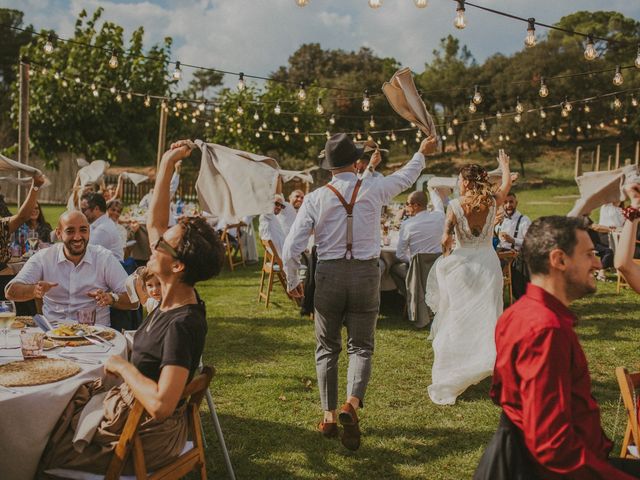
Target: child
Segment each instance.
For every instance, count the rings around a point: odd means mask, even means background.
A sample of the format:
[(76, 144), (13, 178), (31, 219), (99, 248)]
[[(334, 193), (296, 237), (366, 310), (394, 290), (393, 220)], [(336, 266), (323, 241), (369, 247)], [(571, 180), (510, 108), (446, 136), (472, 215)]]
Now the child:
[(151, 313), (160, 303), (162, 298), (161, 295), (160, 283), (157, 278), (144, 267), (140, 267), (130, 276), (126, 283), (128, 293), (131, 299), (136, 298), (146, 307), (147, 314)]

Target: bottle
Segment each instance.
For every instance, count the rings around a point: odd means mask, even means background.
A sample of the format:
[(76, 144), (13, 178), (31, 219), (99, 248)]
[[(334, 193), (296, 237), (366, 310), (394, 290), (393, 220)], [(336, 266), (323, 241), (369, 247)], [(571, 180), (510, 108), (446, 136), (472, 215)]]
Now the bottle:
[(176, 203), (176, 215), (179, 216), (183, 214), (184, 210), (184, 201), (180, 198), (179, 197)]

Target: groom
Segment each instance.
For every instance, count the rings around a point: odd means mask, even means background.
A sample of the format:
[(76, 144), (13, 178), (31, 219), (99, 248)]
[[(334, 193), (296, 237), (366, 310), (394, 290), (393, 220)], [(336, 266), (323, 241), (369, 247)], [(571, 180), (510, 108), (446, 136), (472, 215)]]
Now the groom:
[[(345, 133), (333, 135), (326, 143), (325, 156), (320, 166), (332, 173), (332, 181), (323, 188), (319, 188), (306, 197), (285, 242), (282, 256), (290, 294), (299, 298), (303, 293), (303, 286), (298, 276), (301, 254), (307, 246), (309, 236), (314, 232), (318, 258), (316, 273), (315, 305), (316, 363), (318, 383), (324, 416), (318, 427), (324, 437), (336, 437), (338, 433), (338, 417), (343, 427), (342, 444), (352, 451), (360, 447), (360, 434), (357, 411), (362, 405), (371, 370), (375, 330), (379, 308), (379, 285), (380, 223), (382, 206), (415, 182), (425, 165), (425, 156), (434, 152), (437, 144), (433, 137), (423, 140), (419, 150), (403, 168), (386, 177), (358, 179), (354, 163), (364, 154), (364, 148), (357, 146)], [(338, 360), (341, 349), (341, 332), (343, 324), (347, 329), (347, 351), (349, 358), (347, 390), (347, 400), (337, 413), (338, 389)], [(375, 151), (369, 164), (375, 166), (380, 162), (380, 151)]]

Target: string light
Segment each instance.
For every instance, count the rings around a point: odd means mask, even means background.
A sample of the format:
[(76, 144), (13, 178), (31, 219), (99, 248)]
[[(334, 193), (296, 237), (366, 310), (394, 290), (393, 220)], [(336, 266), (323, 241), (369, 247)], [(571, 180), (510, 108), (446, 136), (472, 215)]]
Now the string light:
[(117, 68), (119, 64), (117, 54), (115, 50), (113, 50), (112, 53), (111, 57), (108, 63), (109, 67), (113, 69), (115, 69)]
[(573, 108), (572, 104), (568, 101), (567, 97), (565, 97), (565, 101), (563, 103), (563, 109), (567, 111), (567, 112), (571, 112)]
[(616, 96), (615, 97), (613, 103), (613, 105), (614, 109), (618, 110), (622, 108), (622, 103), (620, 99)]
[(329, 120), (329, 123), (332, 125), (334, 125), (336, 121), (335, 116), (336, 115), (332, 114)]
[(310, 138), (308, 134), (305, 134), (304, 139), (305, 143), (309, 143), (310, 142)]
[(447, 134), (451, 136), (454, 135), (454, 130), (452, 126), (450, 124), (447, 128)]
[(561, 116), (565, 118), (569, 116), (569, 111), (563, 108), (561, 111)]
[(495, 116), (497, 121), (501, 120), (501, 119), (503, 115), (501, 111), (497, 111)]
[(522, 115), (519, 113), (517, 113), (514, 117), (514, 122), (516, 123), (520, 123), (522, 119)]
[(144, 102), (144, 106), (146, 107), (150, 107), (151, 103), (151, 100), (149, 95), (147, 94), (145, 97)]
[(504, 138), (503, 134), (499, 134), (498, 139), (501, 142), (505, 141), (504, 140)]
[(363, 96), (362, 105), (361, 107), (363, 112), (369, 112), (371, 104), (368, 90), (365, 90)]
[(515, 108), (516, 112), (520, 114), (524, 112), (524, 107), (520, 101), (519, 97), (517, 97), (516, 106)]
[(454, 117), (452, 121), (452, 123), (454, 126), (458, 126), (459, 124), (459, 119), (456, 117)]
[(395, 132), (392, 131), (391, 134), (390, 138), (393, 142), (397, 141), (397, 137), (395, 133)]
[(612, 81), (615, 86), (620, 86), (624, 83), (624, 79), (621, 71), (621, 67), (622, 66), (618, 65), (616, 67), (615, 74)]
[(258, 119), (260, 118), (258, 113), (256, 112), (258, 111), (254, 112), (253, 117), (254, 120), (256, 121), (260, 120)]
[(356, 135), (356, 139), (358, 140), (362, 140), (362, 134), (358, 131)]
[(300, 130), (298, 126), (297, 125), (294, 129), (294, 133), (299, 134), (300, 132)]
[(593, 36), (592, 34), (588, 34), (587, 41), (584, 53), (584, 58), (589, 61), (592, 61), (596, 59), (598, 55), (594, 44)]
[(296, 115), (295, 114), (292, 118), (292, 119), (294, 123), (298, 123), (299, 121), (299, 117)]
[(296, 5), (299, 7), (304, 7), (309, 4), (309, 0), (295, 0)]
[(485, 132), (487, 130), (487, 126), (484, 119), (483, 119), (479, 127), (480, 131)]
[(592, 129), (592, 125), (588, 122), (587, 121), (586, 127), (588, 130)]
[(373, 116), (370, 117), (369, 125), (371, 128), (375, 128), (376, 124)]
[(539, 93), (539, 96), (543, 98), (547, 97), (549, 94), (549, 90), (545, 82), (545, 81), (544, 77), (541, 77)]
[(324, 107), (322, 104), (322, 98), (318, 97), (320, 98), (317, 99), (316, 112), (319, 115), (323, 115), (325, 111)]
[(300, 82), (299, 87), (298, 94), (297, 92), (297, 97), (300, 101), (304, 102), (306, 100), (307, 96), (307, 95), (304, 82)]
[(540, 108), (540, 110), (539, 114), (541, 119), (545, 119), (547, 118), (547, 114), (545, 110), (542, 108)]
[(377, 9), (382, 6), (382, 0), (368, 0), (368, 4), (370, 8), (375, 9)]
[(204, 112), (206, 109), (207, 101), (205, 98), (204, 101), (200, 103), (199, 103), (198, 107), (197, 107), (200, 112)]
[(552, 128), (552, 130), (550, 132), (551, 136), (554, 137), (555, 137), (557, 132), (556, 131), (556, 130)]
[(272, 139), (273, 141), (274, 137), (273, 133), (269, 133), (268, 137), (271, 141)]
[(244, 78), (244, 74), (245, 73), (241, 72), (239, 74), (239, 79), (237, 85), (237, 90), (240, 91), (244, 91), (246, 87), (246, 84)]
[(637, 98), (633, 95), (631, 97), (631, 105), (634, 107), (638, 107), (639, 103)]
[(472, 98), (472, 102), (477, 105), (479, 105), (483, 100), (482, 94), (480, 93), (478, 85), (475, 85), (474, 88), (474, 94)]
[(241, 116), (242, 115), (244, 114), (244, 110), (241, 104), (242, 103), (238, 103), (237, 109), (236, 110), (237, 114)]
[(281, 109), (279, 101), (276, 104), (275, 108), (274, 106), (274, 112), (276, 115), (280, 115), (281, 113)]
[(418, 8), (423, 8), (427, 7), (428, 3), (428, 1), (426, 0), (414, 0), (415, 6)]
[(325, 131), (325, 136), (327, 140), (329, 140), (331, 136), (330, 131), (328, 130)]
[(402, 141), (402, 145), (405, 146), (407, 145), (407, 143), (406, 139), (403, 139)]
[(530, 48), (536, 45), (535, 28), (535, 19), (533, 18), (529, 18), (528, 21), (527, 34), (525, 38), (524, 43), (527, 48)]
[(181, 65), (179, 61), (177, 61), (175, 65), (175, 68), (172, 74), (173, 79), (176, 80), (180, 80), (182, 76)]
[(122, 97), (120, 93), (118, 93), (115, 98), (116, 102), (118, 103), (122, 103)]
[(115, 86), (111, 86), (109, 90), (111, 94), (115, 94), (117, 90)]
[(591, 108), (589, 104), (587, 102), (584, 106), (584, 109), (583, 109), (585, 113), (589, 113), (591, 112)]
[(52, 34), (48, 34), (47, 39), (43, 48), (43, 49), (46, 54), (49, 54), (53, 53), (54, 49), (54, 38)]
[(474, 113), (477, 111), (477, 107), (473, 100), (473, 99), (469, 102), (468, 109), (470, 113)]
[(68, 83), (66, 79), (63, 79), (61, 83), (62, 87), (66, 88), (67, 86), (68, 88)]
[(464, 14), (465, 10), (465, 0), (457, 0), (456, 15), (454, 20), (454, 24), (455, 28), (460, 29), (464, 29), (466, 26), (466, 22)]

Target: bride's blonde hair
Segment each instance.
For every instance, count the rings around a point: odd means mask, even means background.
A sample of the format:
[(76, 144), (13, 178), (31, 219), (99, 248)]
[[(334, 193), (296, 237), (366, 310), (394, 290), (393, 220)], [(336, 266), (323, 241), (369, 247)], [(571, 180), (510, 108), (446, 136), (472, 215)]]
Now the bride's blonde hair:
[(487, 171), (481, 166), (477, 164), (471, 164), (463, 167), (460, 171), (461, 178), (468, 182), (466, 188), (472, 193), (470, 201), (467, 202), (470, 207), (473, 211), (478, 211), (481, 205), (490, 206), (493, 200), (493, 188), (489, 180)]

